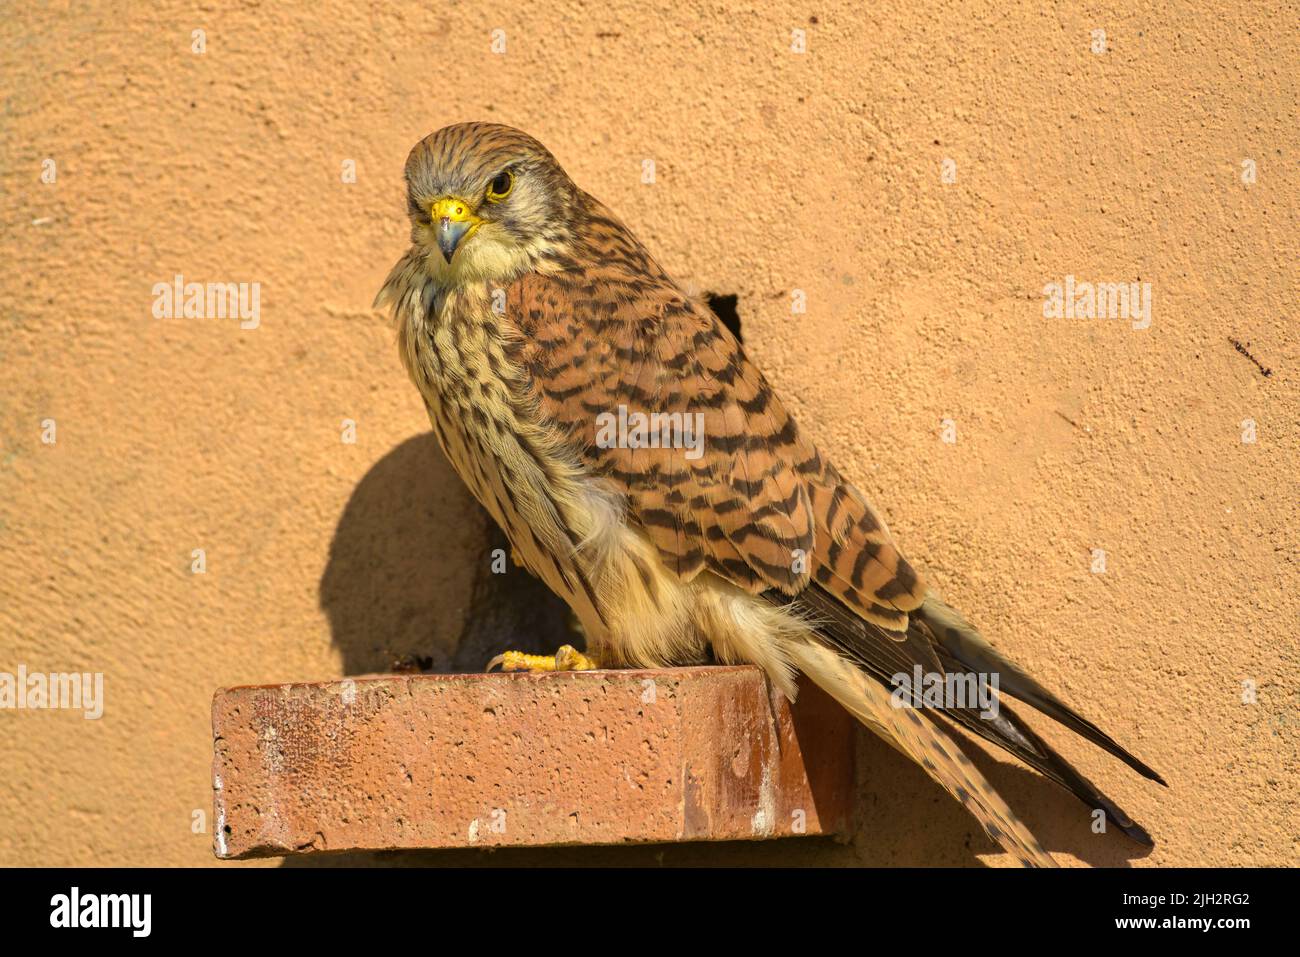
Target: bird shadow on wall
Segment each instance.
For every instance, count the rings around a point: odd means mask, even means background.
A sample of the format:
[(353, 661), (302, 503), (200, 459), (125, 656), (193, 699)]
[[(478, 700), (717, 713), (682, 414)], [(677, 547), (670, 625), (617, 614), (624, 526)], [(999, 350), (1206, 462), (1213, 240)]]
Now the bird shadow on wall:
[(399, 672), (479, 672), (493, 655), (509, 648), (537, 653), (552, 652), (567, 641), (582, 645), (571, 629), (568, 608), (541, 583), (509, 560), (509, 543), (455, 474), (431, 433), (405, 440), (375, 464), (357, 485), (338, 522), (320, 585), (320, 600), (346, 675)]
[[(871, 844), (871, 835), (886, 828), (898, 835), (916, 834), (921, 838), (903, 852), (909, 856), (892, 856), (882, 859), (872, 846), (861, 847), (864, 863), (874, 866), (926, 866), (928, 861), (911, 856), (913, 849), (932, 858), (948, 848), (965, 847), (971, 866), (980, 864), (975, 855), (997, 854), (1002, 850), (985, 834), (972, 816), (929, 778), (921, 767), (875, 736), (863, 730), (858, 755), (859, 779), (859, 841)], [(1134, 842), (1117, 829), (1094, 833), (1092, 811), (1063, 788), (1011, 758), (991, 755), (969, 738), (953, 734), (964, 754), (1049, 852), (1068, 855), (1095, 867), (1127, 867), (1130, 860), (1147, 856), (1152, 850)], [(1138, 787), (1153, 786), (1143, 780)]]

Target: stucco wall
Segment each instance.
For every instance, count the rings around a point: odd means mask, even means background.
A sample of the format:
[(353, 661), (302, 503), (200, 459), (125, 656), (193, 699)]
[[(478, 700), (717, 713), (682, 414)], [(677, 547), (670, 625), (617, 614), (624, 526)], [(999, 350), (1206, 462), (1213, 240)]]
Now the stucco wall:
[[(879, 506), (905, 551), (989, 636), (1169, 778), (1166, 792), (1041, 721), (1045, 734), (1154, 833), (1160, 847), (1145, 858), (1115, 835), (1095, 839), (1074, 800), (1000, 757), (980, 764), (1061, 860), (1156, 865), (1297, 863), (1297, 406), (1297, 32), (1292, 4), (1056, 4), (1043, 12), (998, 2), (749, 4), (734, 12), (692, 1), (657, 14), (633, 4), (403, 4), (396, 10), (323, 0), (293, 15), (274, 3), (217, 11), (187, 4), (17, 6), (1, 17), (0, 222), (0, 669), (104, 672), (106, 713), (94, 722), (71, 712), (0, 712), (0, 864), (212, 864), (210, 833), (195, 833), (192, 812), (211, 809), (208, 703), (216, 686), (355, 674), (406, 653), (452, 655), (485, 522), (438, 454), (372, 295), (407, 241), (400, 169), (411, 144), (442, 124), (479, 117), (521, 126), (547, 143), (574, 178), (617, 211), (676, 275), (699, 289), (737, 294), (747, 347), (824, 450)], [(961, 865), (999, 857), (960, 808), (882, 743), (864, 737), (862, 827), (851, 848), (823, 842), (496, 855), (493, 861), (702, 861)], [(1043, 318), (1043, 287), (1063, 280), (1151, 283), (1152, 321)], [(155, 318), (153, 286), (185, 280), (260, 283), (258, 328), (220, 319)], [(791, 314), (792, 289), (806, 292), (807, 313)], [(806, 30), (807, 53), (790, 51), (793, 29)], [(206, 550), (206, 574), (192, 574), (193, 549)], [(342, 419), (356, 421), (356, 443), (341, 441)], [(505, 30), (506, 53), (491, 52), (492, 30)]]

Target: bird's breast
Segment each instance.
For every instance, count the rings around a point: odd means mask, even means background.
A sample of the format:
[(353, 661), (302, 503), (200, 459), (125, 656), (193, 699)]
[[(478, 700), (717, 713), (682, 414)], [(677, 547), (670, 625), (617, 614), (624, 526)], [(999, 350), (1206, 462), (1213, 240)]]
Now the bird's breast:
[(510, 331), (494, 308), (490, 290), (440, 295), (426, 316), (412, 315), (401, 329), (402, 350), (412, 378), (423, 395), (433, 429), (450, 463), (469, 489), (503, 529), (522, 562), (596, 626), (600, 622), (578, 544), (600, 536), (600, 529), (616, 520), (616, 511), (591, 484), (585, 471), (526, 395), (527, 377), (512, 356)]
[(456, 470), (479, 499), (501, 521), (496, 500), (511, 498), (492, 489), (494, 475), (505, 481), (513, 477), (520, 435), (526, 428), (517, 395), (519, 371), (507, 354), (488, 291), (472, 290), (442, 294), (434, 298), (426, 314), (410, 316), (402, 331), (403, 350), (411, 376), (424, 398), (435, 433)]

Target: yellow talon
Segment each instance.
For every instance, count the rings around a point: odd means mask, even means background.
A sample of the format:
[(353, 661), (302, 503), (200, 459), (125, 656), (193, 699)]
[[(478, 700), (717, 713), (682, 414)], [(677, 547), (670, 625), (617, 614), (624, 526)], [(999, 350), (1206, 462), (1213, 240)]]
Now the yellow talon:
[(508, 651), (496, 656), (488, 662), (485, 671), (491, 671), (499, 665), (506, 672), (518, 671), (541, 672), (598, 670), (600, 666), (597, 660), (578, 651), (570, 645), (565, 645), (558, 649), (554, 656), (528, 654), (515, 651)]

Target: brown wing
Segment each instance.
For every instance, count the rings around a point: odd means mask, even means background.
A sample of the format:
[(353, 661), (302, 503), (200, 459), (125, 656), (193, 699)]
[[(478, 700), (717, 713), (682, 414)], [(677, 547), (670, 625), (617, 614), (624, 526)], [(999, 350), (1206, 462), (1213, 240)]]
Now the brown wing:
[[(585, 251), (554, 273), (523, 275), (507, 292), (507, 318), (520, 330), (511, 355), (527, 373), (526, 389), (546, 420), (563, 430), (585, 465), (627, 497), (630, 518), (643, 528), (667, 566), (688, 581), (705, 567), (755, 595), (771, 587), (792, 595), (807, 585), (810, 575), (861, 615), (887, 628), (906, 629), (906, 612), (922, 602), (925, 586), (895, 548), (867, 503), (804, 438), (774, 392), (728, 330), (711, 313), (682, 294), (622, 225), (600, 214), (588, 223)], [(606, 416), (618, 417), (621, 405), (627, 414), (702, 416), (703, 449), (603, 447), (597, 440)]]

